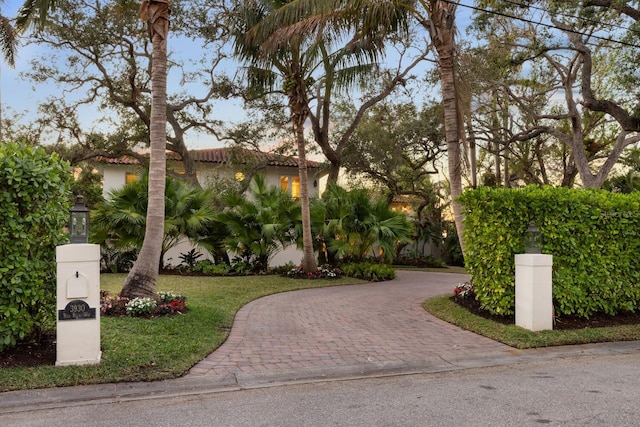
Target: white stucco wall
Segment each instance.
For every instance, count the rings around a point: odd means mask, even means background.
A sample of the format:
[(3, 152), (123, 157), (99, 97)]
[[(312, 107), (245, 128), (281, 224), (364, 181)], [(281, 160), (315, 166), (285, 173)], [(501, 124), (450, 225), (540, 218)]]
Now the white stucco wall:
[(101, 172), (103, 176), (103, 197), (108, 198), (109, 193), (113, 190), (123, 187), (125, 185), (126, 173), (133, 171), (133, 167), (125, 165), (106, 165), (102, 167)]
[[(103, 176), (103, 194), (105, 199), (111, 191), (124, 186), (127, 173), (137, 173), (139, 169), (136, 165), (116, 165), (106, 164), (100, 169)], [(197, 165), (198, 179), (202, 185), (206, 186), (217, 179), (215, 177), (233, 178), (239, 170), (223, 165), (201, 163)], [(298, 177), (298, 169), (293, 167), (275, 167), (271, 166), (261, 172), (265, 177), (268, 185), (280, 187), (280, 176)], [(293, 244), (275, 255), (270, 262), (270, 267), (282, 266), (290, 262), (300, 265), (303, 255)], [(180, 265), (180, 254), (185, 253), (193, 248), (188, 239), (184, 239), (179, 245), (168, 251), (164, 258), (165, 263), (175, 266)], [(309, 169), (309, 197), (318, 197), (321, 181), (315, 176), (316, 169)], [(202, 249), (203, 256), (201, 259), (210, 258), (208, 252)]]

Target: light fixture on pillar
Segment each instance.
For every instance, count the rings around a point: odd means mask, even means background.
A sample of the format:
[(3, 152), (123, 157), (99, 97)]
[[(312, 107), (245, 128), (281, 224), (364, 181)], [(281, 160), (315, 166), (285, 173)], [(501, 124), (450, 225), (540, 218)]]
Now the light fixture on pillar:
[(525, 249), (525, 253), (534, 254), (540, 254), (542, 249), (542, 234), (533, 221), (531, 221), (526, 231)]
[(75, 204), (70, 211), (70, 222), (69, 226), (70, 240), (71, 244), (88, 243), (89, 219), (89, 210), (84, 203), (84, 197), (81, 195), (77, 195)]

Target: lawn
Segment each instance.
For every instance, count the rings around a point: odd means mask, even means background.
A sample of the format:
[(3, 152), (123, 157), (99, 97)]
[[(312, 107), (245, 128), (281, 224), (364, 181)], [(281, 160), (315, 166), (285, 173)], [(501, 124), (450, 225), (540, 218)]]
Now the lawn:
[[(98, 365), (62, 367), (42, 366), (31, 368), (0, 368), (0, 391), (131, 381), (149, 381), (181, 377), (194, 365), (220, 346), (228, 335), (236, 312), (246, 303), (266, 295), (293, 290), (360, 283), (360, 279), (344, 278), (333, 280), (307, 280), (283, 278), (279, 276), (218, 277), (191, 277), (164, 275), (159, 277), (158, 290), (175, 292), (186, 296), (189, 310), (186, 314), (150, 319), (123, 317), (101, 317), (102, 362)], [(524, 348), (611, 341), (640, 340), (640, 326), (634, 325), (574, 330), (532, 332), (511, 324), (507, 325), (477, 316), (452, 301), (446, 295), (428, 300), (423, 305), (425, 309), (437, 317), (461, 327), (517, 348)], [(119, 291), (125, 278), (124, 274), (101, 275), (101, 288), (115, 293)]]
[(588, 327), (580, 329), (562, 330), (550, 330), (535, 332), (522, 328), (513, 324), (504, 324), (475, 315), (451, 300), (450, 295), (446, 295), (430, 299), (424, 302), (423, 307), (434, 316), (465, 329), (487, 337), (519, 349), (564, 345), (620, 341), (640, 340), (640, 325), (633, 324), (605, 327)]
[[(0, 392), (13, 390), (130, 381), (148, 381), (175, 378), (183, 375), (195, 364), (219, 347), (227, 337), (236, 312), (245, 304), (260, 297), (275, 293), (301, 289), (359, 283), (363, 280), (348, 278), (333, 280), (306, 280), (285, 278), (278, 276), (218, 277), (192, 277), (164, 275), (159, 277), (158, 290), (175, 292), (187, 297), (188, 312), (184, 314), (151, 319), (123, 317), (101, 317), (101, 333), (102, 359), (100, 364), (91, 366), (11, 368), (0, 369)], [(101, 289), (116, 293), (120, 290), (125, 278), (125, 274), (107, 274), (101, 276)]]

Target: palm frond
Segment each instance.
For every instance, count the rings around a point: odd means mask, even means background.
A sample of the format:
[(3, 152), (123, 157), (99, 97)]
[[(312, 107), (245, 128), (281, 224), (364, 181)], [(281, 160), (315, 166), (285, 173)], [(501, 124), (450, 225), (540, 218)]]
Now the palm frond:
[(0, 14), (0, 49), (5, 60), (11, 67), (15, 67), (15, 57), (18, 44), (18, 40), (16, 35), (16, 31), (12, 25), (10, 20)]

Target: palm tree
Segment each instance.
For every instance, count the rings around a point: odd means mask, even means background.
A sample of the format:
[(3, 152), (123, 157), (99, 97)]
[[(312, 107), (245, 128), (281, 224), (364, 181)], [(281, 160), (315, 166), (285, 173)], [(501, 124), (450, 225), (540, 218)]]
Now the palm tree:
[(357, 189), (348, 191), (332, 183), (321, 199), (314, 206), (314, 227), (320, 240), (324, 246), (320, 253), (326, 251), (328, 262), (333, 262), (339, 259), (343, 259), (361, 262), (368, 258), (378, 258), (387, 262), (392, 262), (398, 244), (411, 241), (413, 227), (404, 214), (394, 212), (389, 208), (386, 198), (372, 198), (368, 191), (364, 189)]
[(248, 195), (244, 195), (237, 193), (228, 193), (225, 197), (226, 207), (218, 216), (217, 220), (226, 225), (228, 232), (225, 243), (228, 250), (237, 254), (241, 261), (247, 264), (255, 272), (267, 271), (270, 259), (277, 251), (295, 242), (296, 236), (295, 230), (300, 223), (300, 207), (297, 201), (291, 198), (289, 194), (277, 187), (268, 187), (262, 175), (256, 175), (249, 186)]
[(445, 138), (447, 146), (449, 181), (455, 225), (459, 237), (460, 245), (463, 255), (465, 251), (463, 235), (463, 216), (462, 207), (457, 200), (462, 193), (462, 165), (460, 148), (464, 133), (464, 118), (460, 100), (461, 96), (458, 90), (458, 74), (456, 69), (455, 16), (457, 3), (439, 0), (431, 0), (427, 2), (421, 0), (429, 19), (420, 21), (429, 32), (433, 44), (437, 52), (445, 119)]
[(15, 58), (17, 45), (18, 41), (16, 35), (16, 31), (10, 19), (1, 14), (0, 15), (0, 47), (3, 56), (7, 64), (13, 68), (15, 65)]
[(164, 213), (166, 166), (166, 144), (167, 140), (166, 129), (167, 116), (166, 109), (167, 61), (167, 41), (169, 30), (170, 0), (143, 0), (141, 6), (141, 18), (146, 21), (152, 45), (151, 82), (152, 86), (151, 117), (149, 129), (151, 149), (149, 167), (148, 207), (147, 211), (145, 235), (142, 247), (137, 260), (127, 277), (120, 295), (127, 298), (144, 297), (154, 297), (156, 293), (156, 283), (158, 275), (158, 267), (160, 262), (164, 232)]
[[(119, 249), (141, 248), (144, 240), (147, 216), (148, 180), (146, 176), (110, 193), (109, 199), (98, 204), (92, 214), (92, 241)], [(167, 177), (165, 196), (164, 232), (161, 245), (160, 268), (163, 268), (163, 258), (165, 253), (180, 242), (183, 238), (187, 238), (196, 245), (211, 223), (215, 221), (215, 215), (210, 203), (211, 199), (211, 191), (191, 186), (173, 177)]]
[[(265, 0), (245, 2), (239, 9), (234, 32), (234, 41), (235, 55), (247, 64), (247, 75), (250, 87), (259, 94), (271, 91), (280, 78), (287, 97), (294, 137), (297, 147), (300, 184), (300, 202), (302, 219), (303, 251), (303, 269), (309, 272), (317, 269), (311, 232), (306, 151), (306, 143), (304, 135), (304, 124), (309, 116), (309, 102), (307, 94), (313, 82), (309, 79), (314, 63), (314, 59), (318, 52), (317, 41), (307, 41), (303, 35), (292, 37), (285, 46), (281, 46), (272, 51), (262, 50), (262, 44), (269, 35), (270, 30), (264, 24), (272, 12), (277, 9), (282, 2), (278, 1)], [(266, 30), (268, 34), (261, 34)]]
[[(283, 90), (288, 99), (294, 138), (297, 145), (300, 169), (301, 192), (300, 198), (303, 222), (303, 248), (304, 256), (303, 268), (308, 271), (314, 270), (316, 265), (313, 255), (313, 243), (309, 224), (306, 167), (306, 151), (304, 135), (304, 124), (310, 118), (316, 141), (332, 164), (330, 179), (336, 179), (339, 166), (339, 150), (333, 150), (329, 145), (327, 132), (329, 127), (329, 108), (333, 91), (352, 85), (374, 68), (380, 48), (381, 38), (374, 32), (368, 36), (349, 39), (336, 36), (320, 28), (311, 33), (302, 31), (286, 36), (281, 33), (287, 27), (280, 27), (279, 14), (288, 9), (291, 2), (270, 0), (248, 2), (241, 8), (235, 37), (236, 55), (248, 64), (248, 75), (251, 85), (258, 88), (260, 95), (273, 88), (279, 79), (283, 84)], [(310, 102), (314, 97), (317, 102), (317, 116), (311, 112)], [(380, 95), (376, 99), (368, 102), (368, 107), (386, 95)], [(389, 94), (395, 84), (388, 87), (385, 94)], [(315, 84), (314, 76), (318, 78), (319, 83)]]
[(268, 45), (281, 45), (304, 34), (320, 31), (331, 31), (335, 35), (342, 35), (347, 28), (354, 28), (361, 39), (375, 38), (375, 35), (388, 34), (398, 31), (401, 11), (411, 14), (428, 32), (432, 43), (438, 55), (438, 62), (445, 115), (445, 134), (448, 151), (448, 169), (454, 217), (461, 245), (464, 253), (463, 234), (463, 217), (461, 205), (455, 200), (462, 192), (460, 144), (463, 138), (463, 116), (458, 88), (458, 74), (456, 68), (455, 17), (458, 1), (454, 0), (329, 0), (291, 0), (277, 10), (270, 19), (272, 27), (279, 28)]

